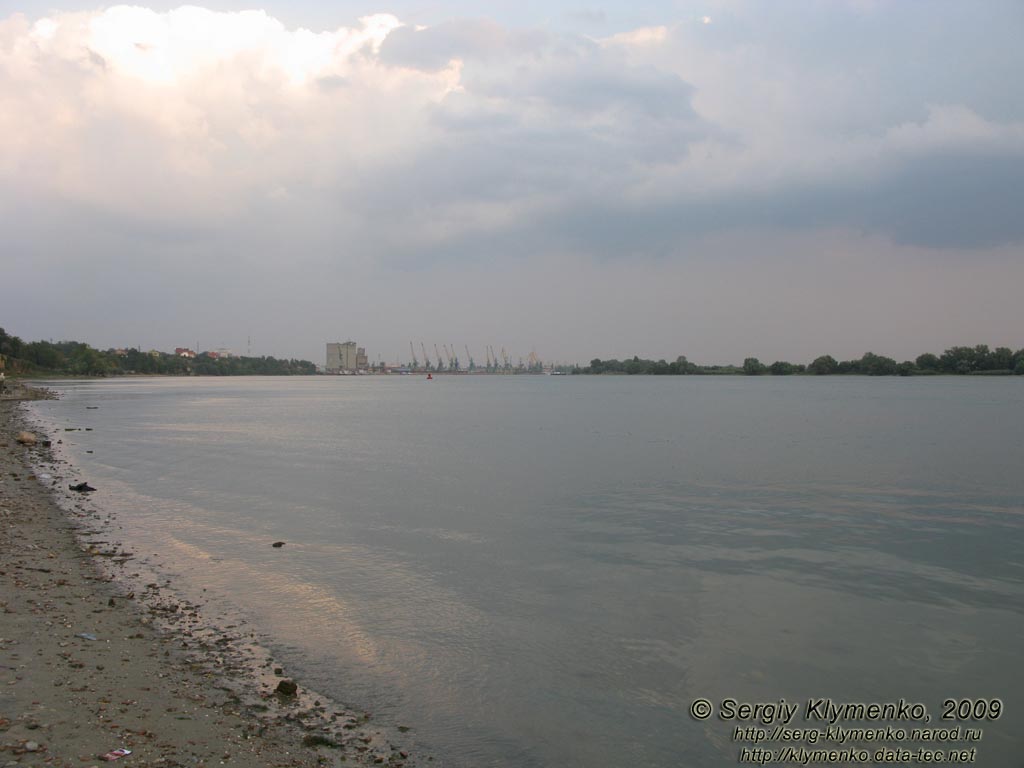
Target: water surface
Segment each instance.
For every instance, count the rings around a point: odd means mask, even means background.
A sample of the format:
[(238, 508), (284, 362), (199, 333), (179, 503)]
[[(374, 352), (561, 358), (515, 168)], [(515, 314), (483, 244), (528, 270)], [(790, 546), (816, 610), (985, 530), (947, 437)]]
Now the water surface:
[(115, 512), (126, 543), (158, 559), (174, 577), (238, 608), (311, 687), (413, 728), (409, 741), (451, 766), (716, 766), (735, 763), (739, 749), (726, 722), (692, 720), (687, 711), (693, 698), (792, 701), (821, 696), (843, 701), (922, 700), (936, 715), (948, 696), (1001, 697), (1007, 714), (985, 725), (976, 765), (1015, 765), (1024, 720), (1024, 474), (1024, 382), (1021, 378), (463, 377), (172, 378), (53, 382), (63, 399), (32, 405), (50, 424), (94, 429), (62, 434), (75, 461), (99, 489), (97, 503)]

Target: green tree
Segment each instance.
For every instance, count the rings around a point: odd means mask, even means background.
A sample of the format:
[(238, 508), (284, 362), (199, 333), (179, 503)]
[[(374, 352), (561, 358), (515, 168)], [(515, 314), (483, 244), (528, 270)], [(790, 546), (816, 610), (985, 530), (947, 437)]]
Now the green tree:
[(42, 341), (28, 343), (23, 349), (23, 358), (41, 368), (53, 370), (62, 370), (65, 365), (65, 358), (59, 349), (51, 343)]
[(79, 344), (74, 350), (68, 361), (68, 372), (79, 375), (105, 375), (109, 370), (108, 362), (102, 353), (86, 344)]
[(946, 373), (967, 374), (978, 369), (976, 348), (957, 346), (946, 350), (939, 359), (940, 370)]
[(1014, 356), (1011, 349), (1004, 347), (998, 347), (990, 353), (988, 357), (987, 364), (989, 370), (1012, 370), (1014, 366), (1013, 360)]
[(674, 363), (676, 367), (678, 374), (693, 374), (698, 372), (699, 366), (689, 361), (685, 355), (679, 355)]
[(0, 328), (0, 353), (6, 357), (19, 358), (23, 358), (23, 342), (19, 337), (10, 335), (2, 328)]
[(831, 355), (824, 355), (817, 358), (809, 365), (807, 370), (814, 375), (829, 375), (837, 373), (838, 369), (838, 363)]
[(868, 352), (864, 354), (859, 362), (859, 372), (863, 374), (875, 376), (886, 375), (893, 375), (897, 373), (897, 365), (896, 361), (890, 358)]
[(745, 358), (743, 365), (743, 372), (747, 375), (759, 375), (764, 373), (766, 369), (764, 365), (755, 357)]

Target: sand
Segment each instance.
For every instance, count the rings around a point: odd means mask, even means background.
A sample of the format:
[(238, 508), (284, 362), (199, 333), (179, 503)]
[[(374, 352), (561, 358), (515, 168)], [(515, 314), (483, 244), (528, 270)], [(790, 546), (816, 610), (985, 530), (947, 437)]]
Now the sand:
[[(98, 513), (65, 488), (80, 479), (52, 453), (47, 436), (33, 428), (10, 391), (0, 401), (0, 766), (97, 766), (109, 764), (100, 757), (120, 747), (133, 751), (115, 763), (121, 766), (411, 766), (427, 764), (394, 746), (394, 733), (375, 726), (369, 715), (336, 705), (288, 677), (268, 654), (237, 628), (216, 626), (199, 606), (178, 599), (167, 583), (136, 584), (117, 575), (134, 557), (116, 544), (83, 535), (101, 525)], [(297, 683), (297, 696), (274, 691), (282, 680)], [(27, 429), (38, 437), (35, 446), (18, 443), (17, 434)], [(38, 393), (22, 390), (16, 397), (35, 397)]]

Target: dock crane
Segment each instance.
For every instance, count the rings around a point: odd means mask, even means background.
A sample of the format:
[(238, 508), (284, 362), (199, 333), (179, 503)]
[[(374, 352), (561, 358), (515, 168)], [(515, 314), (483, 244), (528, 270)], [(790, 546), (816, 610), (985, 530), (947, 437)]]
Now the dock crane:
[(425, 345), (421, 340), (421, 348), (423, 355), (425, 369), (429, 371), (431, 368), (430, 358), (428, 357)]
[(442, 364), (442, 358), (437, 346), (435, 342), (435, 351), (437, 359), (437, 369), (438, 371), (442, 370), (443, 365)]
[(460, 370), (460, 364), (458, 359), (456, 350), (454, 344), (450, 345), (451, 355), (451, 364), (456, 372)]
[(532, 348), (528, 359), (528, 369), (531, 371), (538, 371), (542, 370), (542, 363), (534, 348), (533, 350)]
[(412, 341), (410, 339), (410, 350), (412, 357), (412, 369), (415, 370), (419, 367), (417, 359), (415, 353)]
[(467, 344), (465, 348), (467, 359), (468, 370), (471, 371), (475, 370), (475, 363), (470, 353)]
[(501, 353), (504, 364), (504, 370), (511, 370), (511, 363), (509, 354), (506, 351), (504, 347), (501, 348)]

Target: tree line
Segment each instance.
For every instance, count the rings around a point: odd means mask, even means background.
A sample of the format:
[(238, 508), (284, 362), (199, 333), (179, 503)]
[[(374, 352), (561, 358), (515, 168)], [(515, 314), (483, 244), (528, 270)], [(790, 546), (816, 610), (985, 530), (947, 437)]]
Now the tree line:
[(823, 355), (806, 364), (776, 361), (766, 365), (754, 357), (746, 358), (742, 365), (697, 365), (681, 355), (674, 361), (641, 359), (637, 357), (624, 361), (593, 359), (588, 366), (575, 368), (572, 373), (585, 374), (707, 375), (713, 374), (758, 375), (842, 375), (900, 376), (949, 374), (956, 375), (1024, 375), (1024, 349), (1014, 351), (1005, 347), (990, 348), (986, 345), (950, 347), (940, 355), (925, 353), (912, 360), (898, 362), (894, 359), (868, 352), (858, 359), (838, 361), (830, 355)]
[(312, 362), (294, 359), (279, 359), (272, 357), (220, 357), (202, 353), (194, 358), (185, 358), (174, 354), (156, 351), (144, 352), (134, 349), (101, 351), (81, 342), (73, 341), (48, 342), (44, 341), (25, 342), (0, 328), (0, 357), (8, 373), (26, 374), (104, 376), (138, 374), (161, 375), (307, 375), (316, 373), (316, 367)]

